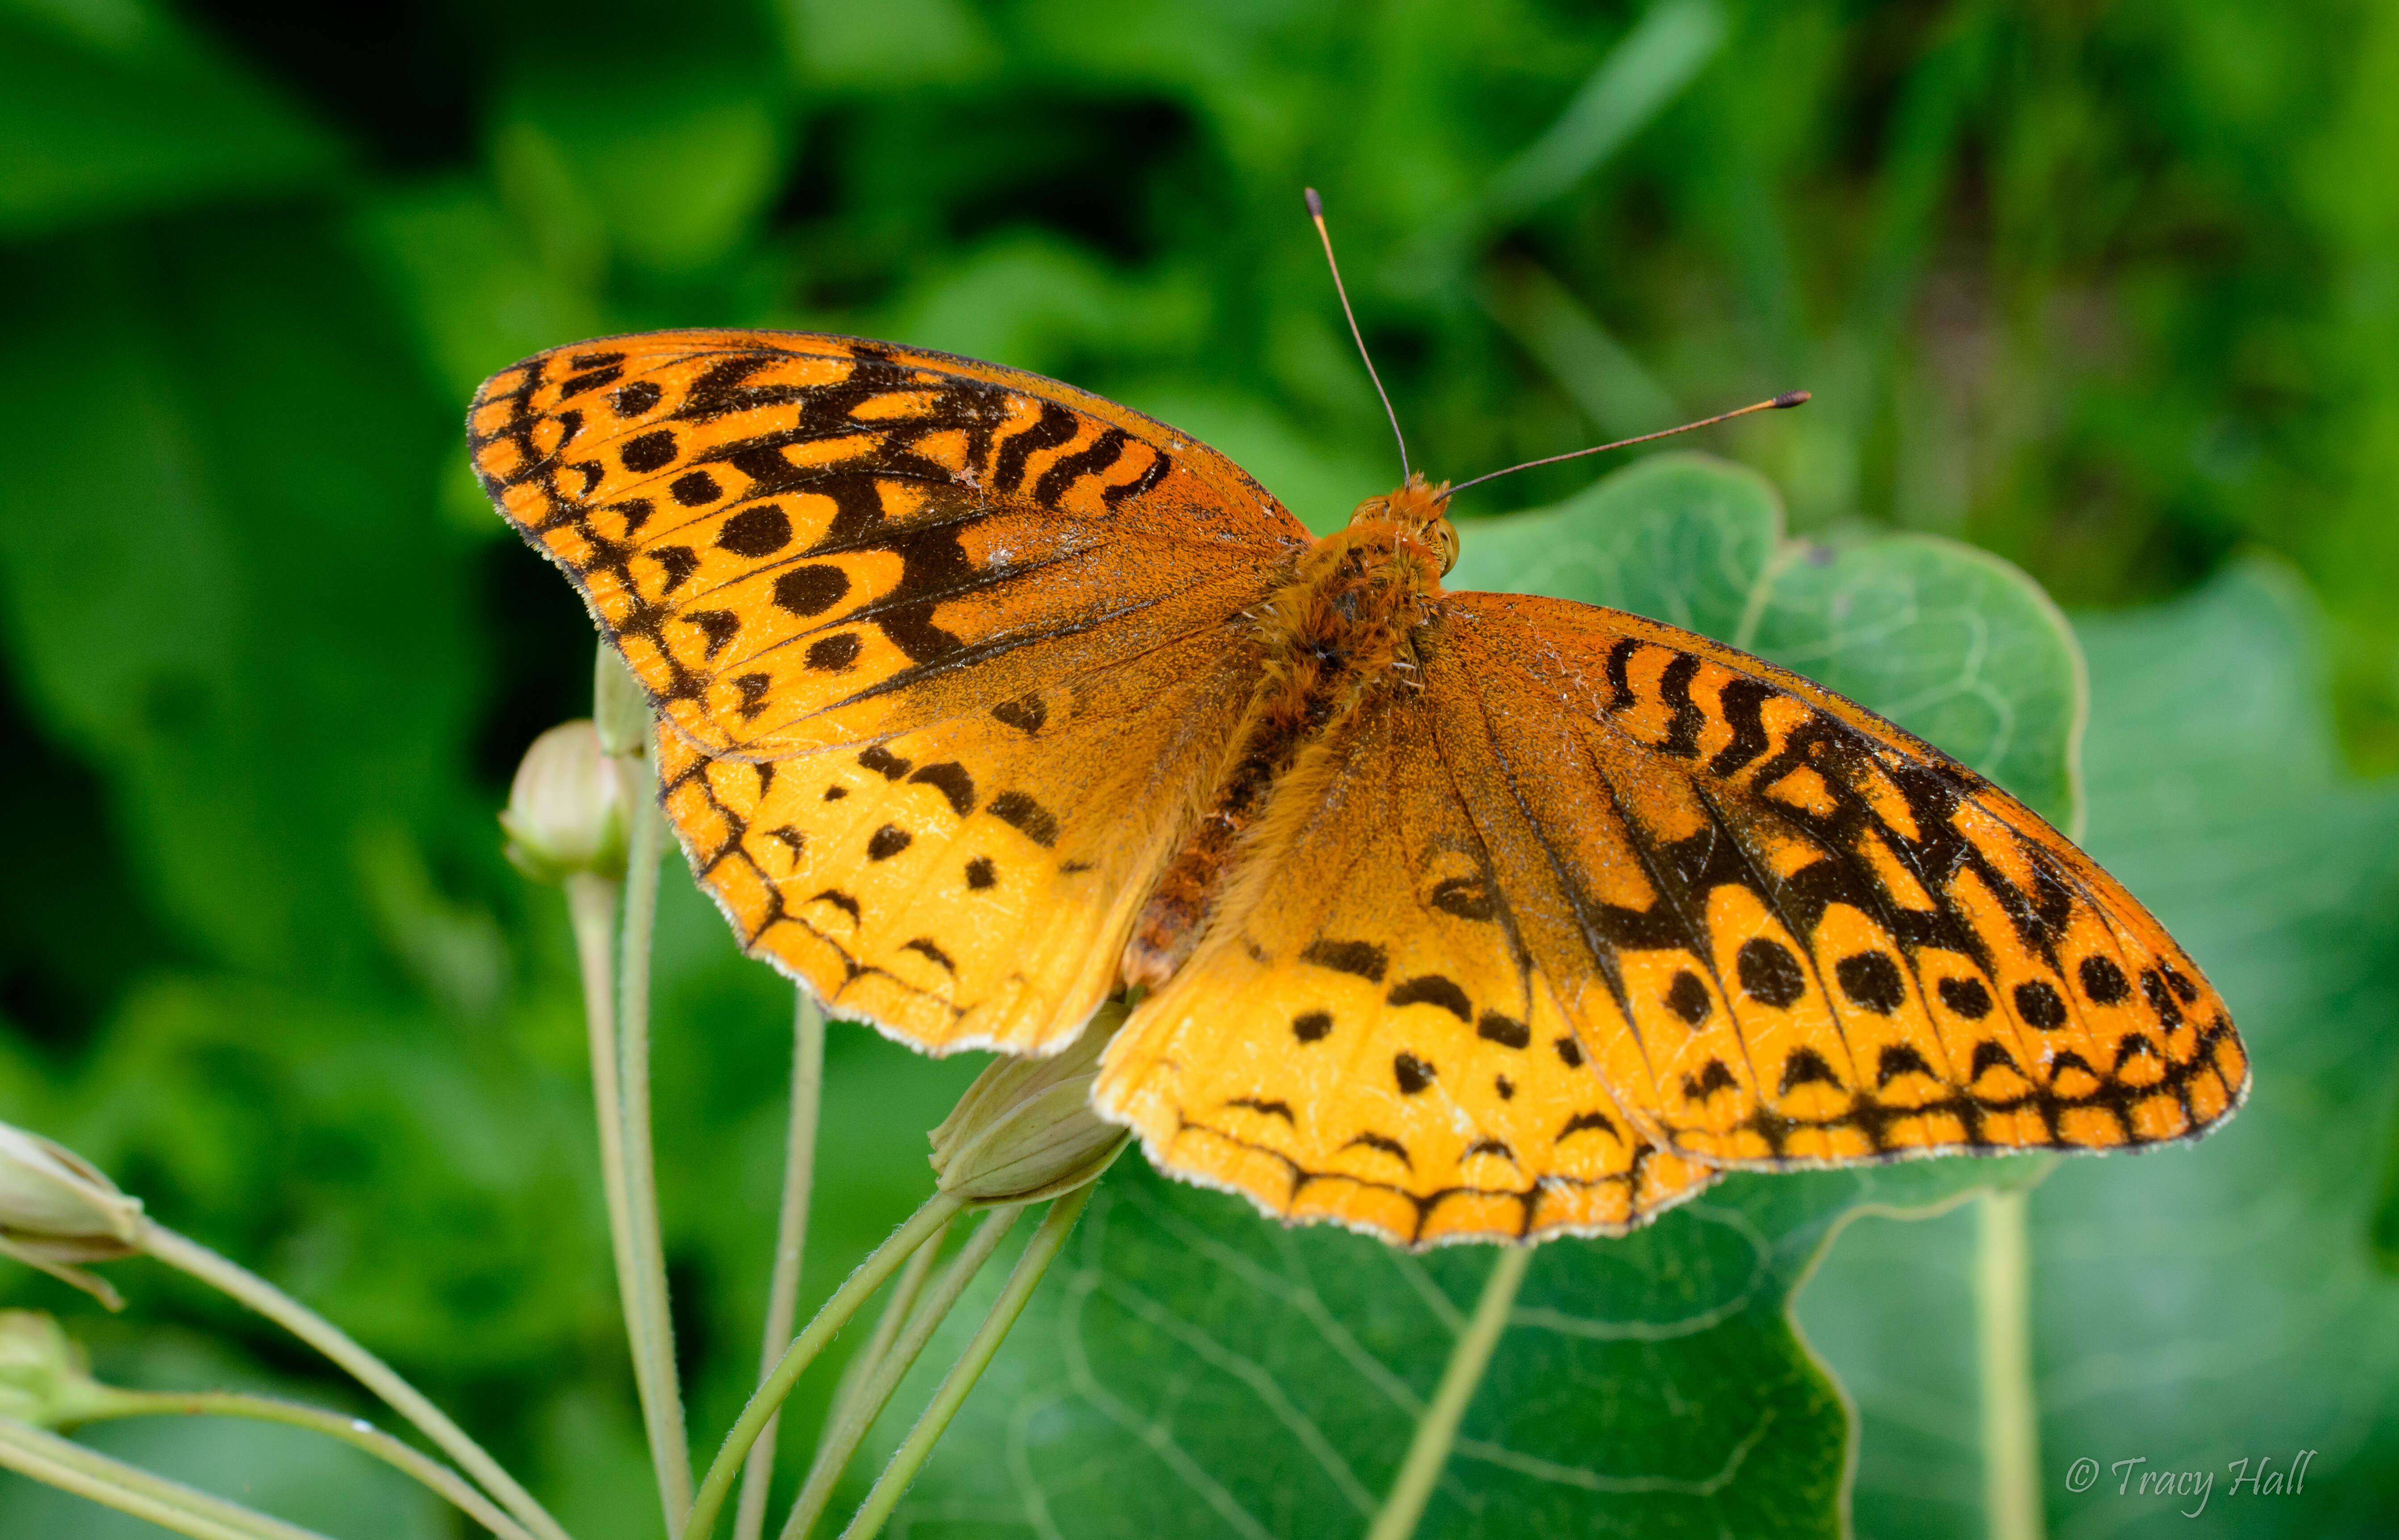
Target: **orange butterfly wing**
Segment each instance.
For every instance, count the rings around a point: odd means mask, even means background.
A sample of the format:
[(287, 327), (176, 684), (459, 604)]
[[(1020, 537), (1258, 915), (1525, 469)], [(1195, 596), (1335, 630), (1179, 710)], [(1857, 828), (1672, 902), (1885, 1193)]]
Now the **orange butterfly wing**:
[(2246, 1091), (2248, 1062), (2223, 1003), (2162, 926), (2111, 877), (2013, 797), (1896, 726), (1786, 670), (1667, 625), (1554, 600), (1474, 593), (1449, 599), (1453, 666), (1430, 684), (1457, 708), (1443, 716), (1443, 754), (1505, 793), (1477, 803), (1478, 821), (1504, 869), (1540, 873), (1546, 901), (1527, 912), (1528, 948), (1558, 987), (1604, 1078), (1666, 1148), (1717, 1165), (1776, 1167), (1991, 1149), (2128, 1147), (2196, 1135), (2232, 1111)]
[(1496, 862), (1472, 810), (1476, 791), (1438, 751), (1448, 701), (1438, 689), (1385, 688), (1290, 772), (1250, 847), (1252, 860), (1219, 901), (1204, 941), (1174, 977), (1136, 1008), (1112, 1046), (1093, 1095), (1103, 1113), (1139, 1130), (1153, 1164), (1186, 1177), (1243, 1192), (1280, 1217), (1330, 1220), (1414, 1245), (1552, 1234), (1620, 1234), (1715, 1180), (1714, 1169), (1657, 1149), (1587, 1062), (1580, 1036), (1530, 952), (1515, 910), (1525, 888), (1520, 874)]
[(1115, 984), (1118, 948), (1198, 789), (1214, 775), (1258, 659), (1241, 617), (1308, 538), (1296, 521), (1229, 460), (1137, 413), (1050, 380), (947, 356), (816, 334), (692, 331), (602, 340), (540, 354), (486, 382), (469, 414), (474, 463), (495, 500), (525, 537), (565, 570), (657, 706), (665, 802), (698, 872), (750, 948), (806, 979), (833, 1007), (926, 1047), (1045, 1050), (1069, 1039)]
[(2122, 888), (2022, 804), (1913, 736), (1796, 675), (1687, 632), (1623, 614), (1539, 598), (1460, 593), (1441, 598), (1420, 657), (1422, 692), (1397, 683), (1277, 793), (1252, 858), (1191, 964), (1133, 1014), (1109, 1053), (1096, 1096), (1167, 1169), (1294, 1217), (1327, 1216), (1407, 1242), (1621, 1229), (1696, 1189), (1721, 1168), (1837, 1164), (1966, 1151), (2127, 1147), (2196, 1135), (2231, 1112), (2246, 1089), (2247, 1061), (2221, 1002), (2180, 949)]

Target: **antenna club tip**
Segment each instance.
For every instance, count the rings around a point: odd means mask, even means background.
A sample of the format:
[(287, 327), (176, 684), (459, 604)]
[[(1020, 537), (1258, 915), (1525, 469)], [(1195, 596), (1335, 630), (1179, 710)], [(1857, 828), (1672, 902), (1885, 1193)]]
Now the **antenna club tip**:
[(1323, 215), (1322, 201), (1317, 190), (1311, 186), (1304, 188), (1304, 197), (1307, 209), (1311, 218), (1321, 219)]
[(1811, 392), (1803, 389), (1787, 392), (1778, 396), (1770, 402), (1770, 408), (1779, 410), (1796, 407), (1811, 399)]

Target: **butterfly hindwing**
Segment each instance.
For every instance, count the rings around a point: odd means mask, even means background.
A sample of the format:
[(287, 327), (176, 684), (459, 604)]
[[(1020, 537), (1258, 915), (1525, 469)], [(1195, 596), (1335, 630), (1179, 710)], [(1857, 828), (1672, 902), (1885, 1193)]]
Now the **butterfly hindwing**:
[(1386, 687), (1336, 736), (1294, 766), (1251, 849), (1245, 876), (1220, 898), (1206, 941), (1172, 979), (1134, 1011), (1113, 1047), (1094, 1095), (1099, 1107), (1139, 1130), (1155, 1163), (1184, 1177), (1243, 1192), (1270, 1212), (1294, 1219), (1329, 1219), (1409, 1244), (1623, 1231), (1715, 1180), (1709, 1169), (1656, 1149), (1615, 1103), (1524, 946), (1510, 898), (1434, 741), (1441, 701), (1430, 693)]
[[(1126, 409), (1037, 376), (941, 355), (813, 334), (686, 331), (603, 340), (536, 356), (487, 382), (468, 418), (476, 469), (520, 533), (566, 571), (657, 706), (667, 804), (698, 870), (750, 945), (804, 978), (834, 1006), (926, 1047), (1050, 1047), (1069, 1038), (1106, 992), (1123, 923), (1229, 724), (1215, 719), (1246, 700), (1255, 648), (1237, 621), (1307, 540), (1297, 521), (1223, 456)], [(978, 860), (995, 880), (958, 886)]]

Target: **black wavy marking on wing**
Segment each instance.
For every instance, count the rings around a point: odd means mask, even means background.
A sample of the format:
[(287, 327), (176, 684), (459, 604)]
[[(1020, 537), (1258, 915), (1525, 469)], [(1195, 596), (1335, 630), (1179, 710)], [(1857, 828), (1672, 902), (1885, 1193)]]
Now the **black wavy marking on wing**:
[[(1073, 440), (1085, 418), (1046, 399), (1034, 423), (1001, 438), (1012, 393), (1002, 385), (907, 366), (873, 344), (851, 344), (844, 379), (818, 384), (750, 384), (753, 374), (779, 363), (825, 356), (766, 348), (739, 351), (709, 367), (663, 421), (711, 421), (732, 413), (797, 412), (790, 423), (661, 466), (661, 478), (698, 464), (727, 464), (750, 479), (750, 488), (725, 507), (796, 493), (827, 496), (835, 513), (824, 534), (793, 561), (864, 549), (890, 549), (903, 561), (900, 581), (865, 615), (913, 665), (934, 663), (967, 644), (932, 619), (939, 603), (975, 589), (976, 571), (957, 538), (966, 528), (994, 513), (988, 508), (929, 521), (890, 520), (877, 483), (895, 480), (980, 490), (913, 447), (934, 434), (966, 433), (966, 464), (984, 470), (999, 492), (1018, 492), (1034, 453)], [(661, 628), (673, 611), (643, 599), (631, 577), (630, 560), (650, 542), (611, 541), (591, 526), (586, 498), (599, 478), (597, 466), (582, 467), (583, 492), (573, 494), (560, 485), (559, 471), (585, 426), (579, 411), (551, 413), (561, 429), (560, 448), (546, 457), (533, 454), (533, 433), (543, 415), (531, 410), (550, 358), (528, 359), (512, 387), (496, 395), (513, 407), (510, 418), (493, 433), (468, 436), (478, 451), (505, 437), (516, 442), (521, 465), (507, 479), (483, 479), (495, 502), (514, 486), (536, 485), (548, 510), (529, 526), (536, 535), (571, 523), (592, 555), (570, 574), (589, 597), (590, 572), (608, 570), (632, 606), (614, 632), (648, 640), (671, 677), (659, 699), (699, 699), (712, 675), (684, 668), (665, 644)], [(1134, 439), (1110, 426), (1090, 446), (1048, 466), (1032, 489), (1032, 500), (1053, 510), (1066, 488), (1084, 476), (1104, 476), (1120, 463)], [(786, 448), (850, 439), (866, 442), (859, 455), (829, 464), (794, 466), (783, 456)], [(876, 396), (930, 393), (923, 409), (905, 417), (861, 421), (851, 413)], [(1165, 452), (1148, 444), (1153, 459), (1132, 481), (1103, 490), (1109, 509), (1158, 482), (1171, 466)]]
[[(1195, 1132), (1268, 1157), (1283, 1169), (1291, 1183), (1281, 1209), (1287, 1214), (1307, 1188), (1319, 1181), (1346, 1182), (1402, 1197), (1415, 1209), (1414, 1221), (1403, 1242), (1412, 1247), (1420, 1245), (1426, 1225), (1442, 1204), (1459, 1196), (1511, 1199), (1517, 1207), (1516, 1239), (1529, 1236), (1541, 1192), (1552, 1186), (1585, 1188), (1622, 1186), (1628, 1196), (1629, 1216), (1622, 1229), (1628, 1232), (1648, 1223), (1672, 1204), (1643, 1210), (1633, 1201), (1646, 1167), (1657, 1151), (1645, 1141), (1636, 1147), (1627, 1169), (1593, 1179), (1553, 1174), (1541, 1177), (1522, 1189), (1483, 1187), (1461, 1183), (1420, 1195), (1398, 1184), (1374, 1181), (1344, 1173), (1310, 1171), (1282, 1151), (1240, 1137), (1186, 1116), (1178, 1106), (1174, 1141)], [(1676, 1193), (1677, 1203), (1714, 1182), (1711, 1175)]]
[[(1995, 980), (1995, 960), (1952, 892), (1958, 874), (1972, 871), (2001, 907), (2020, 939), (2064, 979), (2056, 943), (2070, 924), (2077, 897), (2116, 932), (2106, 907), (2041, 847), (2008, 828), (2035, 874), (2032, 893), (2018, 886), (1956, 826), (1957, 814), (1990, 787), (1988, 781), (1895, 726), (1889, 733), (1908, 756), (1894, 765), (1865, 734), (1795, 695), (1809, 714), (1791, 729), (1780, 751), (1761, 759), (1767, 745), (1745, 742), (1737, 720), (1734, 744), (1718, 756), (1739, 765), (1727, 784), (1742, 791), (1745, 817), (1774, 821), (1824, 856), (1780, 880), (1751, 857), (1725, 808), (1706, 798), (1710, 826), (1680, 842), (1652, 841), (1594, 760), (1583, 766), (1614, 804), (1639, 862), (1660, 896), (1646, 911), (1597, 901), (1576, 882), (1573, 863), (1536, 817), (1524, 782), (1485, 698), (1481, 701), (1484, 739), (1505, 777), (1516, 816), (1543, 854), (1593, 966), (1639, 1039), (1617, 952), (1670, 946), (1687, 951), (1714, 971), (1705, 922), (1705, 895), (1725, 881), (1745, 887), (1804, 945), (1813, 974), (1817, 930), (1833, 904), (1850, 904), (1888, 926), (1922, 986), (1918, 953), (1929, 948), (1962, 954)], [(1747, 1124), (1780, 1158), (1792, 1135), (1804, 1128), (1858, 1128), (1891, 1159), (1925, 1152), (1888, 1149), (1890, 1126), (1904, 1119), (1955, 1112), (1968, 1132), (1963, 1148), (1997, 1148), (1982, 1133), (1986, 1114), (2035, 1105), (2059, 1148), (2061, 1116), (2080, 1106), (2107, 1106), (2132, 1143), (2131, 1107), (2169, 1090), (2183, 1101), (2191, 1133), (2201, 1121), (2189, 1113), (2188, 1082), (2214, 1063), (2214, 1046), (2231, 1034), (2220, 1018), (2202, 1048), (2159, 1085), (2136, 1087), (2094, 1069), (2099, 1087), (2083, 1097), (2064, 1097), (2044, 1085), (2014, 1101), (1977, 1102), (1955, 1085), (1950, 1100), (1889, 1108), (1856, 1089), (1852, 1108), (1828, 1118), (1793, 1120), (1758, 1104)], [(1684, 720), (1689, 680), (1684, 677), (1666, 744), (1647, 745), (1612, 719), (1633, 692), (1621, 676), (1633, 652), (1620, 639), (1606, 654), (1613, 696), (1587, 721), (1620, 734), (1635, 750), (1690, 757), (1696, 741)], [(1936, 906), (1929, 912), (1901, 904), (1875, 877), (1861, 846), (1869, 838), (1880, 838)], [(1829, 815), (1764, 797), (1761, 790), (1802, 765), (1817, 770), (1834, 805)], [(1903, 801), (1918, 832), (1906, 835), (1876, 814), (1864, 788), (1878, 770)], [(1760, 713), (1772, 683), (1753, 680), (1738, 704), (1742, 719)], [(1680, 652), (1660, 676), (1661, 699), (1677, 694), (1670, 687)], [(1840, 1002), (1820, 979), (1817, 985), (1838, 1018)]]
[[(877, 966), (862, 962), (847, 946), (786, 906), (779, 885), (757, 866), (741, 844), (748, 831), (748, 822), (718, 798), (705, 778), (710, 757), (702, 753), (661, 790), (662, 796), (671, 796), (693, 782), (724, 820), (729, 835), (712, 851), (690, 850), (691, 865), (700, 881), (712, 883), (717, 870), (727, 860), (739, 860), (749, 869), (766, 898), (760, 922), (739, 933), (743, 952), (759, 956), (765, 937), (779, 924), (791, 924), (829, 947), (843, 962), (845, 976), (842, 983), (830, 993), (827, 1003), (834, 1006), (854, 981), (869, 975), (883, 979), (912, 994), (939, 1004), (956, 1021), (966, 1015), (969, 1008)], [(834, 898), (858, 920), (856, 902), (843, 895)]]

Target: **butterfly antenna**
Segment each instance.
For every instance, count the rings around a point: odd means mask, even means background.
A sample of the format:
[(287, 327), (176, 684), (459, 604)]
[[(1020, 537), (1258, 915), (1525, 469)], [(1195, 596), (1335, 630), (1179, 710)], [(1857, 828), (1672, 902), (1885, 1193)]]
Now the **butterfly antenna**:
[(1795, 390), (1734, 410), (1671, 428), (1526, 462), (1491, 472), (1454, 486), (1442, 494), (1444, 499), (1471, 487), (1519, 471), (1615, 450), (1701, 428), (1762, 411), (1790, 409), (1810, 400), (1811, 393), (1806, 390)]
[(1409, 464), (1405, 443), (1389, 399), (1376, 370), (1349, 301), (1332, 248), (1320, 195), (1313, 187), (1304, 189), (1307, 209), (1322, 244), (1327, 262), (1354, 341), (1385, 409), (1398, 444), (1403, 465), (1403, 482), (1409, 478)]

